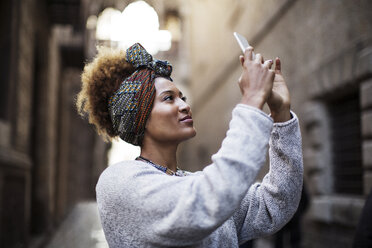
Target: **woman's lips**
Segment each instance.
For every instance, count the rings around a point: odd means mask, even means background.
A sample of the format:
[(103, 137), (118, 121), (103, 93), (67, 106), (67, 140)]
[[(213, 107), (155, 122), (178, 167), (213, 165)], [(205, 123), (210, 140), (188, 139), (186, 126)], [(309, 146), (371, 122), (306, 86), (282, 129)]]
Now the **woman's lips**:
[(187, 116), (183, 117), (181, 120), (180, 118), (180, 122), (187, 123), (193, 123), (193, 118), (192, 120), (191, 116)]

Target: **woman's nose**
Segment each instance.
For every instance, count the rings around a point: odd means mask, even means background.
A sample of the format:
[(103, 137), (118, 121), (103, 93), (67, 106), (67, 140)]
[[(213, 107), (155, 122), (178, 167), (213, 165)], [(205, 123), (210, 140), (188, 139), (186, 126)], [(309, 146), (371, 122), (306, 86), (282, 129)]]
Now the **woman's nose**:
[(182, 112), (189, 113), (191, 108), (190, 108), (189, 104), (188, 104), (182, 100), (180, 102), (180, 112)]

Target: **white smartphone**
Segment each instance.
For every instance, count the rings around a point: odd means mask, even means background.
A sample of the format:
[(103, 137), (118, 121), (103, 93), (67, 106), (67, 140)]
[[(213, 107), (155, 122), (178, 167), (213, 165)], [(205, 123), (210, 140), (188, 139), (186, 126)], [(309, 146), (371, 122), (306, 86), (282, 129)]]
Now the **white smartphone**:
[[(250, 46), (246, 38), (240, 34), (236, 32), (234, 32), (234, 36), (236, 39), (244, 55), (244, 53), (245, 49), (249, 46)], [(255, 54), (256, 53), (252, 52), (252, 59), (255, 59)]]

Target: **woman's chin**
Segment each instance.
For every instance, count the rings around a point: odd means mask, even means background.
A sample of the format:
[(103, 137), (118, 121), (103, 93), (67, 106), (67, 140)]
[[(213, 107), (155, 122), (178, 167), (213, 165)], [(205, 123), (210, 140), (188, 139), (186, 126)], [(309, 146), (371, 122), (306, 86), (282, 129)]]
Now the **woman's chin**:
[(195, 127), (194, 130), (193, 134), (191, 138), (196, 136), (197, 133)]
[(192, 131), (190, 131), (190, 132), (185, 140), (191, 139), (192, 138), (196, 136), (196, 131), (194, 127)]
[(183, 132), (182, 136), (179, 136), (179, 141), (182, 142), (190, 139), (196, 136), (196, 132), (195, 128), (191, 127), (193, 128), (189, 128), (191, 129), (186, 131), (188, 132)]

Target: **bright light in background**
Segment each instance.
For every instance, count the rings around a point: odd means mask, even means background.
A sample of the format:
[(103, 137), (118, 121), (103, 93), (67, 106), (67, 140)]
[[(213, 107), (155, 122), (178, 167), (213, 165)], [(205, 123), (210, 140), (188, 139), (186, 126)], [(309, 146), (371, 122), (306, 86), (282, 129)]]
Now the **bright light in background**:
[(108, 164), (111, 165), (119, 162), (125, 160), (133, 160), (138, 156), (140, 155), (140, 148), (137, 146), (132, 145), (123, 141), (120, 139), (116, 141), (112, 141), (112, 146), (108, 154)]
[(116, 27), (117, 29), (117, 23), (120, 22), (121, 13), (120, 11), (113, 8), (106, 8), (106, 9), (102, 11), (98, 18), (97, 22), (96, 33), (96, 39), (101, 40), (114, 40), (113, 38), (115, 30)]
[(92, 30), (90, 29), (95, 29), (97, 25), (97, 17), (94, 15), (92, 15), (88, 17), (86, 25), (86, 28)]
[(159, 20), (156, 11), (144, 1), (138, 1), (128, 5), (122, 12), (112, 8), (106, 8), (98, 17), (96, 29), (96, 39), (101, 40), (108, 40), (117, 42), (118, 47), (125, 49), (137, 42), (141, 43), (150, 54), (155, 54), (159, 51), (168, 51), (171, 47), (172, 34), (167, 30), (159, 30)]

